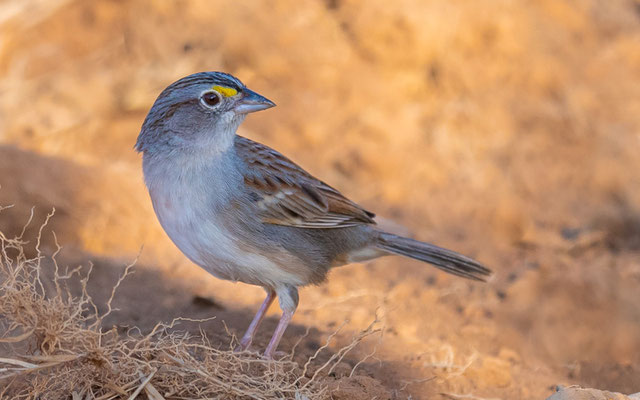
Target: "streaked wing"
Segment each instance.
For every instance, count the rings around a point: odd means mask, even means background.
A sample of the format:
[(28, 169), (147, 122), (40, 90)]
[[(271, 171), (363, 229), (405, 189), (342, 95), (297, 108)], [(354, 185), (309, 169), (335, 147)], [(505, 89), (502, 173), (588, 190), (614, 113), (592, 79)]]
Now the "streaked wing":
[(374, 215), (348, 199), (335, 189), (315, 178), (290, 160), (271, 148), (238, 135), (235, 140), (235, 146), (238, 156), (248, 165), (244, 178), (245, 184), (254, 192), (260, 215), (265, 223), (305, 228), (340, 228), (366, 224), (375, 224)]

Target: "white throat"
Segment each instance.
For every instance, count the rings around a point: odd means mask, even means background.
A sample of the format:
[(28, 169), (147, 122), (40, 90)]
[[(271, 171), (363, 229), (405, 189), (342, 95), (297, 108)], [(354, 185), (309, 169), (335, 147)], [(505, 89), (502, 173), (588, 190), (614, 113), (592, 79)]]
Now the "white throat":
[(246, 116), (243, 114), (239, 115), (232, 112), (228, 112), (221, 115), (217, 122), (211, 135), (206, 135), (202, 138), (206, 141), (203, 143), (198, 143), (200, 148), (198, 149), (213, 156), (213, 155), (223, 153), (230, 149), (233, 145), (236, 133), (240, 125), (244, 120)]

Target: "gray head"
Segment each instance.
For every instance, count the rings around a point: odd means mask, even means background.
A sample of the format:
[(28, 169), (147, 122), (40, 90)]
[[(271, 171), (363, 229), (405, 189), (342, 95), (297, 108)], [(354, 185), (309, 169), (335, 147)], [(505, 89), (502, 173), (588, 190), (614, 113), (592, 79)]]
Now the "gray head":
[(178, 151), (194, 151), (198, 149), (223, 150), (230, 147), (237, 128), (248, 113), (266, 109), (275, 106), (273, 102), (250, 90), (238, 79), (228, 74), (220, 72), (201, 72), (183, 78), (171, 84), (159, 95), (144, 121), (134, 149), (146, 155), (166, 154)]

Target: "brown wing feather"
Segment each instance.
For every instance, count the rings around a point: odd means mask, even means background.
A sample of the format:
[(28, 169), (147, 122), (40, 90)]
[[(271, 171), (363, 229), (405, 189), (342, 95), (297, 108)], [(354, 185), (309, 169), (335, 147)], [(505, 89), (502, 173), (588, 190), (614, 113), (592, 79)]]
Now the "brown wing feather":
[(273, 224), (309, 228), (340, 228), (366, 224), (375, 224), (374, 215), (348, 199), (335, 189), (315, 178), (290, 160), (271, 148), (243, 137), (237, 136), (235, 142), (236, 152), (247, 165), (244, 181), (248, 187), (254, 190), (257, 195), (257, 203), (264, 222)]

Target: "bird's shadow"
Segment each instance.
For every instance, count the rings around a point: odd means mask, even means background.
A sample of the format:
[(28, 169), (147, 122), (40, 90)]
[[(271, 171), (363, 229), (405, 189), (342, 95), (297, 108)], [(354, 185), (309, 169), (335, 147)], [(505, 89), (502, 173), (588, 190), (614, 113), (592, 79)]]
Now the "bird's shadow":
[[(132, 328), (143, 334), (151, 332), (159, 323), (170, 324), (177, 321), (170, 330), (190, 333), (195, 336), (205, 335), (211, 345), (222, 350), (232, 349), (243, 334), (257, 311), (259, 304), (254, 307), (240, 307), (230, 304), (231, 300), (218, 298), (214, 295), (201, 296), (195, 293), (192, 287), (180, 279), (170, 279), (160, 270), (137, 264), (133, 269), (119, 284), (111, 305), (113, 310), (103, 321), (103, 329), (110, 329), (114, 327), (123, 334)], [(93, 267), (87, 285), (87, 291), (101, 314), (107, 310), (107, 303), (112, 294), (113, 288), (124, 272), (123, 263), (109, 258), (87, 255), (84, 261), (76, 258), (70, 263), (87, 265), (90, 260)], [(325, 343), (332, 332), (324, 332), (312, 326), (307, 326), (293, 322), (288, 327), (279, 347), (280, 353), (292, 354), (294, 361), (303, 364)], [(266, 347), (278, 323), (279, 313), (271, 313), (261, 324), (250, 350), (255, 351), (257, 357)], [(336, 352), (330, 348), (326, 348), (314, 358), (314, 363), (320, 365), (327, 361)], [(347, 356), (342, 361), (348, 365), (354, 365), (361, 360)], [(79, 282), (71, 283), (71, 290), (76, 296), (80, 294)], [(51, 271), (45, 271), (45, 275), (51, 275)], [(272, 307), (278, 307), (276, 302)]]

